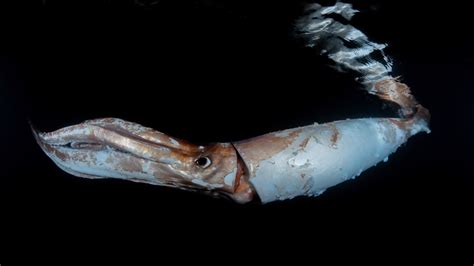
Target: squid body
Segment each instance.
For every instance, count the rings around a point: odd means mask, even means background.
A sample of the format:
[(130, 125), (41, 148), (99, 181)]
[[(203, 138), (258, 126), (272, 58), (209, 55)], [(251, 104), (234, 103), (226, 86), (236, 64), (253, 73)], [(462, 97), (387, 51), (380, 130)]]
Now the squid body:
[[(368, 92), (399, 106), (400, 118), (365, 118), (339, 121), (323, 124), (316, 124), (270, 133), (250, 139), (229, 143), (218, 143), (205, 146), (194, 145), (183, 140), (177, 139), (138, 124), (114, 118), (96, 119), (48, 133), (41, 133), (34, 130), (34, 135), (42, 150), (63, 170), (73, 175), (88, 178), (115, 178), (194, 191), (202, 191), (211, 195), (228, 197), (239, 203), (245, 203), (258, 199), (263, 203), (294, 198), (298, 196), (318, 196), (328, 188), (359, 175), (365, 170), (384, 160), (410, 137), (420, 132), (428, 132), (429, 112), (415, 100), (407, 86), (389, 75), (391, 62), (384, 64), (367, 60), (362, 64), (355, 60), (376, 51), (381, 52), (384, 46), (369, 42), (364, 34), (351, 26), (339, 23), (332, 18), (326, 18), (326, 14), (339, 14), (348, 20), (355, 12), (349, 4), (338, 3), (334, 6), (324, 7), (318, 5), (310, 7), (308, 15), (300, 20), (298, 30), (309, 46), (319, 41), (322, 54), (328, 56), (338, 65), (361, 74), (360, 81)], [(339, 39), (353, 42), (360, 46), (348, 48)]]
[(226, 196), (240, 203), (245, 203), (258, 198), (264, 203), (279, 200), (291, 199), (297, 196), (317, 196), (330, 187), (357, 176), (366, 169), (384, 160), (411, 136), (422, 131), (428, 132), (429, 112), (418, 104), (412, 118), (372, 118), (345, 120), (322, 124), (317, 124), (270, 133), (250, 139), (231, 143), (220, 143), (203, 146), (194, 145), (140, 125), (115, 118), (96, 119), (48, 133), (41, 133), (34, 131), (36, 139), (43, 150), (61, 169), (73, 175), (88, 178), (114, 178), (197, 191), (203, 191), (217, 196), (221, 195)]

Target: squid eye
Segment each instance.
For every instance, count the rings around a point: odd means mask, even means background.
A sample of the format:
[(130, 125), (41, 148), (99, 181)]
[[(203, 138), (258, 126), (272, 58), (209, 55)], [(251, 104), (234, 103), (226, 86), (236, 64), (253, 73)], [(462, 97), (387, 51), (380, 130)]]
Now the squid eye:
[(211, 158), (205, 157), (199, 157), (199, 158), (195, 160), (195, 164), (199, 167), (204, 169), (205, 168), (206, 168), (212, 163), (210, 159)]

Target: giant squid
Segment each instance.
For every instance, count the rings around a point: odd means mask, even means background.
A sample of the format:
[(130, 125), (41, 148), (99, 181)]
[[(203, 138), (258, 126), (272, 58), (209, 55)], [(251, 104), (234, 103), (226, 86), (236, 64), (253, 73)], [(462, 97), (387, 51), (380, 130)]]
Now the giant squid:
[[(227, 143), (215, 143), (203, 146), (172, 137), (148, 127), (116, 118), (93, 119), (46, 134), (33, 129), (34, 135), (40, 147), (59, 168), (72, 175), (85, 178), (114, 178), (193, 191), (199, 191), (215, 196), (223, 196), (241, 204), (257, 200), (263, 203), (289, 199), (299, 196), (318, 196), (328, 188), (359, 175), (365, 170), (388, 158), (394, 152), (412, 136), (420, 132), (429, 132), (428, 124), (430, 117), (429, 111), (416, 101), (407, 85), (391, 75), (391, 61), (383, 52), (385, 45), (369, 41), (366, 35), (351, 25), (338, 22), (334, 15), (350, 20), (357, 11), (349, 4), (339, 2), (332, 6), (311, 5), (297, 22), (295, 30), (296, 36), (304, 40), (305, 44), (331, 59), (339, 69), (352, 71), (359, 74), (358, 80), (365, 91), (393, 104), (398, 108), (399, 117), (349, 119), (283, 130), (244, 140)], [(370, 58), (376, 52), (383, 55), (382, 62)], [(350, 47), (345, 43), (353, 43)]]

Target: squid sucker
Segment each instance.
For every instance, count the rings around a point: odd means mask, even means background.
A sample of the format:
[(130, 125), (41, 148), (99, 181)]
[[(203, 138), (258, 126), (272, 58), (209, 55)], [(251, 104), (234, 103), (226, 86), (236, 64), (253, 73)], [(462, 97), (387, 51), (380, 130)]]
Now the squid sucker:
[[(250, 139), (227, 143), (218, 143), (202, 146), (192, 144), (138, 124), (115, 118), (95, 119), (47, 133), (41, 133), (33, 129), (34, 135), (42, 150), (63, 170), (75, 176), (87, 178), (114, 178), (207, 193), (214, 196), (223, 196), (242, 204), (259, 199), (262, 203), (290, 199), (299, 196), (318, 196), (328, 188), (355, 177), (380, 162), (385, 160), (412, 136), (420, 132), (430, 132), (428, 127), (430, 116), (429, 111), (417, 102), (406, 85), (390, 75), (391, 63), (384, 54), (385, 63), (367, 60), (362, 64), (356, 59), (370, 56), (371, 52), (381, 52), (385, 46), (370, 42), (364, 34), (350, 25), (337, 22), (330, 14), (336, 14), (348, 19), (356, 12), (351, 5), (338, 2), (334, 6), (324, 7), (315, 4), (308, 8), (308, 14), (302, 18), (297, 26), (298, 35), (306, 40), (307, 46), (314, 47), (316, 42), (322, 54), (333, 60), (338, 67), (355, 71), (362, 76), (358, 79), (367, 92), (399, 107), (399, 117), (347, 119), (323, 124), (316, 124), (270, 133)], [(341, 39), (358, 44), (346, 47)]]

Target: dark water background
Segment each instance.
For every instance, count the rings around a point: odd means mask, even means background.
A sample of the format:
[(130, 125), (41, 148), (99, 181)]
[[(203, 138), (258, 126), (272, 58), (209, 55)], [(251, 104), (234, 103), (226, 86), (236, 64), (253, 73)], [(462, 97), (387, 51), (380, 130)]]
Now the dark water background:
[[(31, 119), (40, 130), (48, 131), (98, 117), (117, 117), (149, 126), (173, 136), (199, 143), (238, 140), (281, 129), (348, 118), (393, 115), (378, 101), (358, 91), (351, 75), (343, 75), (326, 66), (326, 62), (291, 37), (292, 22), (301, 14), (302, 4), (295, 1), (219, 1), (207, 0), (185, 1), (45, 1), (26, 4), (12, 3), (1, 7), (0, 72), (1, 172), (2, 220), (10, 249), (41, 248), (48, 240), (61, 246), (86, 240), (85, 250), (97, 251), (115, 244), (119, 250), (142, 249), (144, 253), (164, 253), (163, 249), (155, 249), (156, 245), (164, 245), (170, 250), (211, 250), (239, 260), (244, 253), (266, 254), (269, 259), (292, 255), (290, 251), (317, 253), (316, 244), (341, 250), (362, 248), (361, 239), (369, 243), (368, 253), (400, 241), (400, 250), (418, 255), (421, 247), (428, 247), (428, 254), (448, 246), (455, 249), (456, 257), (472, 247), (473, 157), (473, 29), (462, 24), (469, 21), (469, 11), (460, 0), (443, 5), (430, 2), (404, 3), (397, 1), (362, 1), (354, 5), (363, 12), (355, 17), (353, 23), (373, 40), (391, 45), (387, 52), (395, 61), (394, 72), (410, 85), (416, 98), (432, 112), (432, 133), (416, 135), (386, 162), (363, 173), (360, 177), (330, 189), (320, 197), (298, 199), (265, 205), (253, 204), (241, 206), (234, 203), (184, 191), (114, 180), (89, 181), (68, 175), (55, 166), (38, 148), (28, 128), (27, 119)], [(245, 242), (239, 252), (235, 246), (225, 247), (236, 240)], [(268, 253), (258, 250), (267, 245), (272, 251)], [(203, 245), (204, 240), (211, 240), (212, 246)]]

